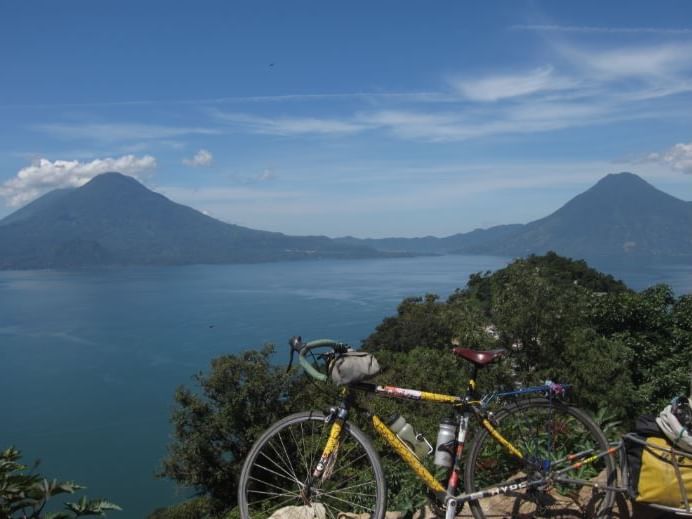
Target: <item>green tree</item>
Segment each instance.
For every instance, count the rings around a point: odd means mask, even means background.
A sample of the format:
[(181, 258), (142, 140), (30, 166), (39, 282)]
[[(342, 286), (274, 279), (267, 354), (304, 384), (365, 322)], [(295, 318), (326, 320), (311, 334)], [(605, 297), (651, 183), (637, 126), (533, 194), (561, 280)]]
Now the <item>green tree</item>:
[(106, 512), (121, 510), (119, 506), (104, 499), (88, 500), (85, 496), (76, 502), (67, 502), (64, 506), (66, 511), (58, 512), (45, 512), (45, 508), (50, 499), (61, 494), (72, 494), (85, 488), (72, 482), (59, 482), (55, 479), (50, 480), (39, 474), (33, 472), (36, 466), (32, 469), (20, 463), (21, 453), (17, 449), (10, 447), (0, 453), (0, 519), (68, 519), (89, 516), (105, 516)]
[(193, 488), (200, 495), (208, 496), (210, 500), (198, 505), (221, 514), (235, 507), (238, 479), (244, 459), (255, 440), (271, 423), (292, 412), (320, 405), (321, 396), (313, 384), (306, 383), (306, 378), (296, 371), (288, 374), (285, 369), (272, 364), (273, 346), (268, 345), (259, 351), (248, 351), (238, 355), (228, 355), (213, 359), (209, 373), (199, 373), (194, 378), (199, 388), (193, 389), (180, 386), (175, 395), (176, 406), (171, 419), (174, 429), (174, 438), (163, 461), (159, 476), (170, 478), (182, 485)]
[(448, 347), (453, 336), (453, 333), (443, 315), (444, 303), (439, 300), (439, 296), (432, 294), (428, 294), (424, 297), (415, 297), (404, 299), (397, 309), (397, 317), (387, 317), (364, 342), (362, 347), (372, 352), (383, 350), (401, 352), (407, 352), (419, 346), (440, 349)]
[(692, 304), (689, 295), (676, 298), (667, 285), (657, 285), (639, 293), (631, 292), (592, 298), (587, 310), (587, 316), (595, 331), (601, 335), (624, 344), (629, 351), (629, 362), (621, 365), (635, 389), (631, 398), (620, 402), (630, 419), (641, 412), (657, 412), (674, 396), (687, 393), (689, 389), (689, 379), (692, 368)]

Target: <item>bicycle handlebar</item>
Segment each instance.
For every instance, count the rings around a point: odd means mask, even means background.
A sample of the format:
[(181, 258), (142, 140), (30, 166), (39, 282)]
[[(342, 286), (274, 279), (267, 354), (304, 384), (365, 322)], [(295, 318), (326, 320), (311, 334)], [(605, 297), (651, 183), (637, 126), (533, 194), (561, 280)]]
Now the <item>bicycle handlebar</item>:
[(305, 355), (313, 349), (321, 347), (330, 347), (335, 351), (346, 346), (342, 343), (329, 339), (321, 339), (303, 343), (301, 337), (292, 337), (289, 342), (291, 349), (291, 360), (289, 364), (289, 369), (292, 362), (294, 352), (299, 352), (298, 360), (301, 366), (310, 376), (319, 381), (325, 382), (328, 378), (327, 374), (320, 372), (309, 362)]

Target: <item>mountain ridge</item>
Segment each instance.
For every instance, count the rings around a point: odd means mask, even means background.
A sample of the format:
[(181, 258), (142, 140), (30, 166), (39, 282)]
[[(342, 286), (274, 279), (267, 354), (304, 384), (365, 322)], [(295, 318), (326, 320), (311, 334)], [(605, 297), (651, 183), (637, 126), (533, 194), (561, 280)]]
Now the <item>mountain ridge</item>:
[[(503, 225), (440, 238), (426, 237), (425, 248), (417, 238), (390, 238), (365, 240), (368, 246), (381, 250), (411, 251), (432, 253), (481, 254), (508, 256), (523, 256), (554, 251), (560, 254), (580, 259), (625, 258), (675, 259), (692, 257), (692, 202), (682, 201), (656, 188), (635, 174), (628, 172), (608, 174), (587, 190), (575, 196), (551, 214), (526, 224)], [(347, 243), (358, 244), (357, 239), (349, 238)]]
[(54, 190), (0, 220), (0, 269), (20, 269), (120, 265), (168, 265), (202, 263), (244, 263), (321, 258), (341, 258), (345, 259), (440, 254), (480, 254), (504, 256), (523, 256), (551, 251), (578, 259), (625, 258), (692, 259), (692, 202), (683, 201), (659, 190), (633, 173), (626, 172), (606, 175), (590, 188), (572, 198), (551, 214), (526, 224), (509, 224), (441, 237), (362, 239), (352, 237), (292, 236), (277, 232), (261, 231), (220, 221), (150, 190), (131, 177), (113, 172), (99, 175), (80, 188)]
[(115, 265), (163, 265), (205, 263), (239, 263), (316, 258), (352, 258), (392, 256), (361, 245), (341, 245), (324, 236), (290, 236), (280, 233), (256, 230), (216, 220), (194, 209), (171, 201), (161, 194), (151, 191), (134, 179), (118, 173), (107, 173), (96, 177), (80, 188), (47, 194), (0, 221), (0, 269), (48, 268)]

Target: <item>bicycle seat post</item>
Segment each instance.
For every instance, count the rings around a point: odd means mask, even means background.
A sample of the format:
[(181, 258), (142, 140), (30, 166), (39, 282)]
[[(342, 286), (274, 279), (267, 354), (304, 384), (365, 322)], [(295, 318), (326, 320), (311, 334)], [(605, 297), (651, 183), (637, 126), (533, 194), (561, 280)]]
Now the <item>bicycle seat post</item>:
[(474, 398), (476, 391), (477, 383), (477, 379), (479, 371), (478, 365), (472, 362), (472, 373), (468, 383), (466, 397), (472, 399)]

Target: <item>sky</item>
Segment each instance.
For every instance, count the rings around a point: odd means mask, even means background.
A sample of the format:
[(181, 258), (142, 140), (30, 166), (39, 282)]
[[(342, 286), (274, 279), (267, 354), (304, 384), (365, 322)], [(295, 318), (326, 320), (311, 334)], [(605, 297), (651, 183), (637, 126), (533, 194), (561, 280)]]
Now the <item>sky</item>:
[(692, 3), (685, 1), (634, 2), (450, 1), (175, 1), (0, 1), (0, 218), (54, 188), (81, 186), (100, 173), (119, 170), (170, 198), (229, 223), (290, 234), (365, 237), (447, 235), (500, 224), (525, 223), (549, 214), (607, 174), (629, 170), (679, 199), (692, 200)]

